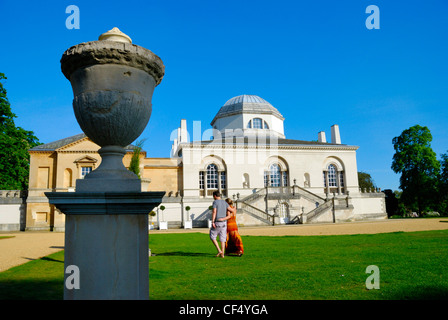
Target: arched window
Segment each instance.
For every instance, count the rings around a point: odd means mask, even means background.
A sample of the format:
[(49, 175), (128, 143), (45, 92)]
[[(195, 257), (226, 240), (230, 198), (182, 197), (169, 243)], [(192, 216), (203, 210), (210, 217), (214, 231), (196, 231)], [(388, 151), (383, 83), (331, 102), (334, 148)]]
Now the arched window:
[(221, 194), (226, 195), (227, 193), (227, 178), (225, 170), (220, 170), (217, 164), (211, 163), (204, 168), (204, 170), (199, 171), (199, 195), (207, 197), (212, 195), (213, 191), (217, 190), (221, 192)]
[(269, 129), (269, 127), (268, 123), (260, 118), (255, 118), (248, 121), (247, 128), (252, 129), (250, 128), (257, 129)]
[(275, 187), (288, 186), (289, 183), (288, 178), (288, 172), (286, 171), (282, 171), (280, 165), (275, 163), (269, 166), (269, 170), (265, 171), (264, 178), (264, 182), (265, 186)]
[(327, 166), (327, 170), (323, 170), (324, 188), (324, 192), (327, 193), (339, 193), (337, 194), (345, 193), (345, 190), (344, 185), (345, 187), (344, 178), (344, 171), (338, 170), (335, 164), (330, 164)]

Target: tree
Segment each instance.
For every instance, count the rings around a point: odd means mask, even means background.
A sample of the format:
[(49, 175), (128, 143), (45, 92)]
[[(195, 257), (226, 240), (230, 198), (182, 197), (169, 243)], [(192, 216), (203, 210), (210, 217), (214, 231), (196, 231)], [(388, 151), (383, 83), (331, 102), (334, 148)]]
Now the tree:
[(389, 217), (398, 214), (398, 205), (399, 203), (395, 193), (390, 189), (387, 189), (383, 191), (385, 195), (385, 199), (386, 211)]
[(369, 173), (363, 172), (358, 172), (358, 182), (359, 188), (364, 189), (376, 189), (376, 187), (373, 179)]
[(439, 180), (439, 204), (438, 209), (442, 214), (447, 215), (448, 213), (448, 150), (447, 153), (441, 155), (441, 159), (440, 162), (441, 168)]
[(144, 142), (147, 139), (142, 139), (144, 140), (137, 141), (135, 146), (133, 154), (130, 162), (129, 169), (129, 170), (137, 175), (139, 179), (141, 179), (140, 170), (140, 153), (142, 150)]
[(431, 147), (432, 136), (429, 129), (425, 126), (416, 125), (403, 131), (400, 136), (396, 137), (392, 140), (395, 151), (391, 168), (396, 173), (401, 173), (400, 180), (400, 188), (403, 191), (401, 199), (406, 206), (412, 210), (417, 210), (420, 216), (423, 211), (434, 209), (434, 204), (437, 197), (437, 183), (440, 166), (435, 153)]
[[(7, 92), (1, 81), (0, 82), (0, 189), (7, 190), (25, 190), (28, 188), (29, 170), (29, 157), (28, 149), (40, 144), (37, 138), (32, 131), (27, 131), (20, 127), (16, 127), (14, 120), (17, 116), (11, 111), (11, 107), (7, 97)], [(2, 72), (0, 74), (0, 80), (8, 79)]]

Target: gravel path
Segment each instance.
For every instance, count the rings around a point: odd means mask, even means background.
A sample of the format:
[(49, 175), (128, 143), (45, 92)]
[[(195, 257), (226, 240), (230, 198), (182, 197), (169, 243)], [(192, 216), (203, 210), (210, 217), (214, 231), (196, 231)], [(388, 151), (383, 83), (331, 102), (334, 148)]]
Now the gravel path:
[[(406, 232), (432, 230), (441, 230), (448, 229), (448, 218), (434, 218), (432, 219), (410, 219), (386, 220), (371, 222), (358, 222), (331, 224), (301, 225), (285, 225), (266, 227), (240, 227), (239, 231), (242, 236), (249, 235), (277, 236), (294, 235), (331, 235), (384, 233), (401, 231)], [(0, 272), (10, 268), (48, 255), (64, 249), (64, 233), (56, 232), (28, 232), (0, 232), (0, 236), (13, 236), (12, 238), (0, 239)], [(208, 233), (208, 228), (196, 228), (194, 229), (150, 230), (150, 234), (189, 232), (197, 232)]]

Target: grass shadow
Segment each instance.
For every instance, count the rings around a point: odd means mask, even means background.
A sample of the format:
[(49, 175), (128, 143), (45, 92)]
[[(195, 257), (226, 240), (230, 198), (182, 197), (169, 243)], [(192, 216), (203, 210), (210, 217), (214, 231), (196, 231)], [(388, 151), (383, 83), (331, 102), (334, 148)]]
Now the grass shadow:
[(389, 293), (386, 299), (393, 300), (448, 300), (448, 288), (444, 287), (424, 286), (418, 286), (414, 287), (406, 287), (394, 292)]
[(195, 257), (201, 257), (214, 256), (213, 254), (207, 253), (198, 253), (190, 252), (176, 251), (174, 252), (156, 253), (154, 253), (156, 257), (157, 256), (178, 256)]
[(4, 279), (0, 280), (0, 300), (63, 300), (63, 278), (59, 279), (31, 279), (9, 280)]
[(35, 259), (37, 258), (32, 258), (24, 257), (22, 258), (32, 261), (39, 260), (43, 261), (56, 262), (64, 263), (64, 261), (63, 260), (59, 260), (51, 258), (48, 256), (40, 258)]

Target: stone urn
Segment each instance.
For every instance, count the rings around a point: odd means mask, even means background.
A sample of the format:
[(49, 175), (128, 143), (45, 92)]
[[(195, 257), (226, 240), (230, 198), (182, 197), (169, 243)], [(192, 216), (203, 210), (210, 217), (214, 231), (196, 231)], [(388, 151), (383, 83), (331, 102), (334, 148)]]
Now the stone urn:
[(150, 119), (152, 108), (152, 96), (155, 88), (161, 81), (164, 75), (164, 66), (161, 59), (148, 49), (132, 44), (131, 39), (116, 28), (100, 36), (98, 41), (85, 42), (74, 46), (66, 50), (61, 59), (61, 69), (66, 78), (70, 81), (73, 91), (73, 107), (76, 119), (82, 130), (90, 139), (101, 147), (98, 151), (102, 158), (100, 166), (89, 174), (82, 180), (78, 180), (76, 185), (77, 191), (84, 192), (107, 191), (141, 191), (141, 185), (137, 176), (125, 168), (122, 161), (125, 152), (124, 148), (140, 136)]
[(160, 58), (145, 48), (132, 44), (130, 38), (115, 28), (100, 36), (98, 41), (81, 43), (66, 50), (61, 58), (61, 69), (66, 78), (70, 81), (74, 94), (73, 105), (75, 116), (81, 128), (90, 139), (101, 147), (99, 151), (102, 159), (99, 167), (82, 179), (76, 180), (76, 192), (44, 192), (51, 204), (65, 214), (65, 237), (64, 266), (66, 271), (74, 266), (80, 271), (77, 277), (79, 284), (78, 289), (66, 284), (76, 275), (64, 272), (64, 299), (69, 300), (119, 300), (132, 300), (149, 299), (148, 248), (148, 213), (161, 203), (165, 192), (141, 192), (141, 180), (133, 173), (125, 168), (122, 161), (126, 146), (133, 142), (142, 132), (150, 119), (151, 111), (151, 101), (154, 89), (160, 82), (164, 74), (164, 66)]

